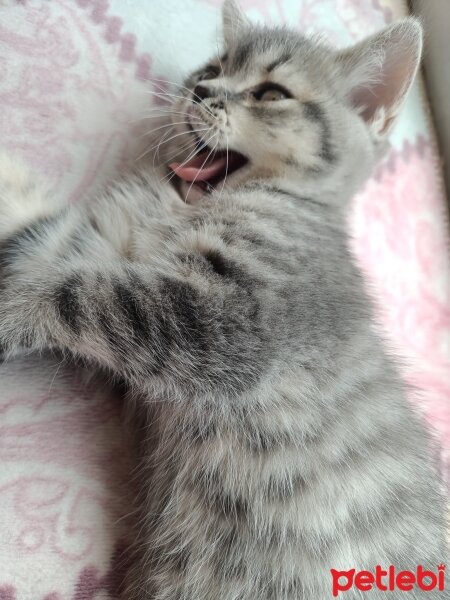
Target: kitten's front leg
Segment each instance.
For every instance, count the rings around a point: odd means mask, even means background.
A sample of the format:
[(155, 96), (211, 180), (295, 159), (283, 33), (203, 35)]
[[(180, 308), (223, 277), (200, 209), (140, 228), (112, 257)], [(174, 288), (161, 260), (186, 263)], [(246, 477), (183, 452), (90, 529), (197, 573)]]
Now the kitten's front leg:
[[(237, 394), (254, 383), (266, 370), (268, 357), (265, 312), (261, 310), (262, 285), (250, 286), (247, 271), (221, 253), (225, 250), (223, 242), (211, 242), (218, 237), (208, 233), (201, 218), (195, 230), (188, 219), (158, 221), (146, 214), (146, 206), (152, 202), (152, 188), (142, 181), (129, 183), (132, 193), (124, 194), (121, 183), (91, 207), (72, 206), (57, 213), (52, 209), (46, 219), (41, 211), (32, 224), (25, 218), (20, 229), (18, 218), (0, 242), (0, 341), (10, 355), (24, 347), (35, 349), (54, 348), (107, 367), (137, 387), (161, 386), (175, 393), (207, 396), (213, 389), (220, 393)], [(135, 244), (127, 244), (136, 222), (136, 232), (145, 224), (145, 232)], [(1, 209), (23, 200), (23, 195), (8, 196)], [(161, 239), (158, 234), (167, 226), (168, 237)], [(134, 256), (133, 246), (140, 247), (140, 256)], [(156, 244), (147, 247), (152, 236)]]
[[(37, 222), (44, 226), (44, 222), (51, 218), (62, 210), (63, 204), (51, 191), (50, 185), (39, 178), (18, 159), (16, 159), (1, 151), (0, 156), (0, 293), (8, 288), (6, 279), (8, 268), (8, 263), (18, 249), (21, 244), (27, 245), (27, 239), (32, 239), (34, 228)], [(0, 325), (0, 355), (4, 353), (6, 343)]]
[[(73, 333), (70, 328), (75, 299), (76, 283), (79, 279), (78, 269), (118, 259), (127, 238), (127, 223), (118, 214), (117, 205), (110, 212), (110, 220), (121, 223), (121, 236), (115, 230), (108, 240), (99, 229), (108, 229), (108, 223), (95, 218), (95, 212), (89, 216), (87, 207), (69, 207), (54, 193), (49, 185), (19, 161), (3, 153), (0, 156), (0, 352), (12, 355), (26, 348), (37, 350), (54, 347), (64, 350), (71, 349), (73, 345)], [(67, 328), (60, 326), (66, 321)]]

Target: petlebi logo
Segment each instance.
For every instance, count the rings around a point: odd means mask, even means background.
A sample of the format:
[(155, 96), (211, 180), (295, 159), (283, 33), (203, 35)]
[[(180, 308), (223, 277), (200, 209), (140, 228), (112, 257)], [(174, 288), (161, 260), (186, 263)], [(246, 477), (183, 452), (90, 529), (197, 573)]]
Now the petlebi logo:
[(440, 564), (435, 571), (428, 570), (420, 565), (416, 567), (414, 571), (403, 570), (398, 572), (392, 565), (384, 569), (379, 565), (376, 566), (374, 571), (356, 571), (354, 568), (347, 571), (330, 570), (332, 578), (332, 595), (336, 597), (352, 589), (357, 589), (361, 591), (370, 591), (373, 589), (377, 589), (383, 592), (391, 592), (395, 590), (400, 590), (406, 592), (411, 592), (419, 589), (426, 592), (437, 590), (441, 592), (445, 592), (445, 571), (446, 567), (444, 564)]

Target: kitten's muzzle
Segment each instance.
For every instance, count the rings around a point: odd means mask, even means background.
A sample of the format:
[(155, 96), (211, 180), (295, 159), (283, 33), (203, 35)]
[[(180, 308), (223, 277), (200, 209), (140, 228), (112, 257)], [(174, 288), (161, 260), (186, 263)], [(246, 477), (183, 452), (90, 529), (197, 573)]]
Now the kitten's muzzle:
[(193, 91), (193, 99), (194, 103), (201, 105), (203, 101), (211, 100), (213, 101), (208, 103), (209, 108), (215, 108), (223, 110), (225, 109), (225, 103), (228, 95), (225, 89), (218, 87), (210, 86), (203, 84), (197, 84)]
[(189, 160), (182, 162), (173, 162), (168, 165), (169, 169), (176, 175), (178, 180), (186, 182), (190, 185), (188, 194), (193, 186), (203, 193), (213, 191), (222, 181), (225, 185), (226, 180), (236, 172), (248, 164), (248, 159), (243, 155), (227, 146), (226, 150), (217, 150), (216, 147), (210, 148), (207, 142), (202, 141), (197, 134), (191, 123), (188, 123), (188, 128), (191, 132), (196, 143), (195, 154), (189, 156)]

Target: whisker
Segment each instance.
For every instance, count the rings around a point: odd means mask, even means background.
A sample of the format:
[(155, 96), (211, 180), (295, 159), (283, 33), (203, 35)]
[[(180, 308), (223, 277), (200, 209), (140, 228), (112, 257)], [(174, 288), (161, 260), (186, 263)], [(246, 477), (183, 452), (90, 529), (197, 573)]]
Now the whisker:
[[(141, 134), (143, 135), (147, 135), (168, 127), (174, 127), (175, 125), (179, 125), (186, 124), (190, 125), (192, 123), (189, 121), (182, 121), (178, 122), (175, 122), (166, 124), (161, 126), (154, 129), (149, 130), (147, 133)], [(201, 124), (199, 121), (199, 125)]]
[[(189, 96), (191, 95), (198, 99), (198, 101), (202, 102), (202, 98), (196, 94), (195, 93), (194, 91), (186, 86), (183, 85), (175, 82), (156, 78), (153, 78), (148, 81), (161, 81), (166, 82), (175, 86), (179, 88), (185, 89), (189, 94)], [(184, 98), (188, 99), (188, 96)]]
[(164, 134), (157, 146), (156, 151), (154, 154), (153, 159), (152, 166), (155, 167), (156, 156), (157, 157), (158, 155), (158, 161), (159, 159), (159, 154), (160, 148), (163, 142), (164, 142), (164, 138), (170, 133), (170, 130)]
[[(214, 147), (208, 154), (201, 166), (199, 171), (201, 171), (211, 155), (214, 153), (217, 147), (218, 143), (218, 141), (216, 141), (216, 143)], [(188, 189), (186, 196), (187, 199), (188, 197), (190, 192), (197, 179), (197, 176), (195, 176)]]
[[(151, 83), (157, 81), (155, 82), (160, 82), (167, 83), (186, 90), (191, 94), (192, 90), (186, 86), (177, 82), (164, 79), (151, 77), (151, 78), (147, 80)], [(158, 83), (159, 87), (162, 87)]]
[[(184, 111), (174, 111), (169, 109), (164, 112), (161, 111), (161, 109), (155, 108), (146, 113), (138, 118), (130, 120), (129, 123), (134, 123), (145, 120), (149, 119), (153, 119), (165, 117), (171, 115), (181, 115), (185, 117), (190, 116)], [(159, 114), (152, 115), (151, 113), (158, 111)]]
[[(164, 99), (160, 96), (167, 96), (170, 100), (169, 104), (174, 105), (176, 99), (180, 99), (188, 101), (189, 99), (184, 96), (177, 95), (159, 92), (154, 92), (149, 90), (145, 92), (147, 93), (156, 96), (164, 101)], [(207, 107), (203, 105), (202, 107), (211, 117), (215, 117), (211, 110)], [(192, 98), (191, 103), (195, 105), (200, 105), (202, 101), (197, 101)]]
[[(198, 149), (198, 143), (196, 143), (196, 145), (194, 149), (186, 159), (182, 162), (180, 166), (182, 167), (186, 165), (195, 155)], [(212, 132), (214, 133), (204, 142), (202, 142), (206, 145), (208, 145), (211, 140), (217, 135), (216, 132)], [(169, 181), (175, 173), (171, 173), (173, 174), (170, 174)]]
[[(158, 131), (158, 129), (162, 129), (162, 127), (158, 127), (155, 129), (149, 129), (143, 133), (139, 134), (138, 139), (141, 139), (145, 137), (151, 138), (153, 132)], [(196, 123), (196, 125), (202, 125), (202, 123)], [(162, 133), (159, 135), (163, 135)], [(170, 128), (172, 129), (171, 125)]]
[[(195, 154), (198, 145), (196, 141), (191, 141), (188, 143), (183, 144), (178, 147), (176, 152), (170, 156), (166, 157), (164, 163), (168, 164), (181, 152), (190, 152), (192, 147), (193, 154), (194, 153)], [(167, 173), (161, 181), (166, 177), (170, 176), (174, 173), (171, 172)]]
[(161, 92), (157, 92), (149, 90), (148, 89), (145, 93), (152, 96), (156, 96), (157, 98), (163, 102), (162, 107), (167, 108), (168, 108), (175, 103), (176, 98), (173, 99), (168, 95)]
[(228, 134), (226, 134), (226, 165), (225, 174), (220, 192), (219, 199), (221, 199), (226, 181), (228, 173), (229, 163), (229, 149), (228, 138)]
[[(200, 97), (191, 90), (185, 86), (180, 86), (189, 91), (189, 97), (191, 94), (195, 97), (191, 99), (187, 96), (179, 95), (164, 91), (160, 92), (156, 91), (147, 90), (146, 93), (153, 94), (159, 97), (166, 96), (171, 99), (175, 98), (176, 99), (182, 99), (187, 101), (190, 100), (194, 104), (200, 105), (202, 102), (202, 98)], [(205, 105), (203, 108), (210, 116), (214, 117), (213, 113)], [(172, 100), (171, 104), (175, 104), (175, 100)], [(177, 83), (173, 85), (178, 85)], [(152, 81), (151, 79), (148, 81)]]
[[(196, 139), (190, 137), (187, 141), (178, 145), (175, 153), (170, 157), (166, 157), (164, 162), (169, 163), (178, 153), (188, 151), (192, 148), (196, 149), (195, 148), (199, 145)], [(153, 166), (155, 166), (155, 162), (157, 157), (159, 158), (161, 147), (163, 140), (159, 143), (154, 155), (153, 162)], [(165, 137), (169, 132), (165, 132), (164, 137)]]
[[(165, 144), (166, 143), (174, 139), (183, 135), (189, 135), (192, 133), (199, 133), (204, 131), (208, 131), (210, 129), (207, 127), (205, 128), (204, 128), (189, 130), (178, 133), (166, 140)], [(150, 148), (149, 151), (150, 151), (157, 147), (158, 144), (156, 144)]]
[[(182, 167), (186, 165), (196, 154), (198, 150), (198, 146), (196, 145), (190, 153), (188, 157), (181, 163), (180, 167)], [(175, 171), (172, 171), (168, 173), (159, 181), (163, 182), (170, 183), (170, 182), (176, 174)], [(209, 143), (214, 136), (210, 136), (212, 137), (208, 139)]]
[[(178, 133), (173, 136), (172, 136), (163, 142), (159, 142), (150, 148), (145, 150), (145, 152), (139, 156), (137, 160), (139, 160), (148, 154), (162, 143), (166, 144), (167, 143), (172, 140), (183, 135), (190, 135), (191, 131), (190, 130), (188, 131), (184, 131), (180, 133)], [(196, 129), (192, 130), (193, 133), (198, 133), (203, 131), (207, 131), (210, 129), (208, 128), (204, 128), (202, 129)]]
[(146, 93), (152, 95), (154, 95), (160, 97), (166, 97), (172, 100), (172, 104), (176, 101), (171, 99), (180, 99), (184, 100), (188, 99), (184, 96), (174, 94), (167, 92), (160, 92), (149, 90), (147, 90)]

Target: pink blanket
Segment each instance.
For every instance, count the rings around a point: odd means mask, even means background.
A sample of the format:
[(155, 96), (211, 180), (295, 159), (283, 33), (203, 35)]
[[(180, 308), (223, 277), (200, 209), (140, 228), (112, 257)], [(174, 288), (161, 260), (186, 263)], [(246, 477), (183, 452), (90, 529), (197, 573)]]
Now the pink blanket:
[[(182, 74), (198, 64), (216, 47), (220, 0), (166, 0), (162, 2), (128, 2), (124, 0), (3, 0), (0, 9), (0, 133), (2, 146), (19, 155), (55, 182), (56, 190), (71, 202), (92, 194), (141, 152), (147, 124), (143, 119), (152, 101), (150, 79), (164, 77), (178, 82)], [(120, 424), (119, 402), (105, 384), (84, 381), (78, 372), (48, 359), (28, 358), (0, 365), (0, 600), (108, 600), (115, 594), (124, 563), (121, 553), (126, 541), (127, 476), (133, 464), (132, 447)], [(405, 377), (422, 390), (412, 399), (436, 432), (442, 449), (438, 457), (447, 483), (450, 478), (450, 268), (447, 233), (448, 223), (438, 158), (423, 93), (418, 85), (393, 136), (390, 154), (355, 201), (351, 219), (355, 251), (376, 297), (380, 322), (391, 345), (406, 358)], [(288, 22), (306, 32), (321, 31), (336, 45), (349, 44), (404, 13), (404, 3), (399, 0), (240, 0), (252, 18)]]

